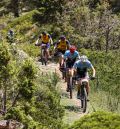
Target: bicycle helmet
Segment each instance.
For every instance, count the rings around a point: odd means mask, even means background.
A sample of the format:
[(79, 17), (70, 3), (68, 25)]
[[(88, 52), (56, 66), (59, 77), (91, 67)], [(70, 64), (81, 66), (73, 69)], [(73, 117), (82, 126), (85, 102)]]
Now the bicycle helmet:
[(45, 32), (42, 32), (43, 35), (47, 35), (47, 32), (43, 31)]
[(61, 40), (65, 40), (67, 38), (63, 35), (61, 36), (60, 37)]
[(86, 62), (88, 58), (86, 57), (88, 56), (83, 55), (80, 57), (80, 61), (85, 62)]
[(72, 45), (70, 48), (70, 52), (73, 53), (75, 52), (76, 48), (76, 47)]

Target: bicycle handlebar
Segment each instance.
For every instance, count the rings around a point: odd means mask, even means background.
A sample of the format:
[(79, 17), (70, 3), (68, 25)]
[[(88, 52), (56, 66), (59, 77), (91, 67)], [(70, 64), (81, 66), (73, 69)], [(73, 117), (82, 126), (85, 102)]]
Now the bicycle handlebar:
[[(83, 79), (78, 76), (74, 76), (73, 79), (76, 80)], [(92, 76), (86, 79), (91, 80), (97, 79), (95, 78), (97, 77), (92, 77)], [(83, 76), (83, 78), (84, 78), (84, 77)]]

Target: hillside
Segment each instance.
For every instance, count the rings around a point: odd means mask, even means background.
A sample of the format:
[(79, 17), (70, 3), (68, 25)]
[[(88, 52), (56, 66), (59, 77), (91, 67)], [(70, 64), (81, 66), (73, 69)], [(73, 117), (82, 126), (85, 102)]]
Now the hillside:
[[(25, 129), (62, 129), (67, 128), (72, 129), (85, 128), (97, 129), (98, 127), (107, 129), (108, 124), (110, 129), (119, 129), (120, 122), (119, 113), (120, 115), (120, 67), (119, 69), (120, 61), (120, 4), (119, 0), (60, 0), (62, 1), (56, 0), (50, 1), (44, 0), (38, 1), (30, 0), (32, 1), (14, 0), (1, 0), (0, 5), (0, 106), (0, 120), (15, 120), (23, 124)], [(90, 92), (90, 100), (86, 114), (81, 113), (78, 100), (76, 98), (76, 90), (74, 90), (74, 95), (73, 100), (70, 100), (66, 91), (66, 85), (61, 78), (61, 74), (58, 69), (58, 65), (54, 61), (49, 63), (47, 67), (41, 65), (41, 64), (38, 60), (40, 53), (39, 47), (35, 47), (35, 43), (42, 31), (46, 31), (51, 35), (54, 42), (55, 42), (59, 39), (60, 35), (64, 34), (70, 42), (72, 44), (74, 44), (81, 55), (86, 55), (95, 67), (96, 71), (96, 80), (90, 82), (91, 89)], [(15, 35), (13, 43), (10, 42), (6, 37), (10, 28), (14, 31)], [(72, 124), (77, 120), (81, 118), (76, 124)], [(49, 50), (53, 51), (53, 45)], [(96, 112), (101, 110), (105, 112)], [(115, 124), (111, 125), (113, 120)], [(93, 118), (93, 122), (89, 121)], [(99, 124), (98, 120), (102, 121)], [(116, 112), (118, 115), (114, 115)], [(80, 124), (84, 122), (86, 124)]]

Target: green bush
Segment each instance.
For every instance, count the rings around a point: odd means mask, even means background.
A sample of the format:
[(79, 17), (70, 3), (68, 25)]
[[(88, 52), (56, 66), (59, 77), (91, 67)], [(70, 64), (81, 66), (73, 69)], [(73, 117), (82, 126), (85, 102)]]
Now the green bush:
[(106, 112), (104, 112), (98, 111), (100, 112), (96, 112), (90, 115), (87, 115), (82, 118), (78, 121), (74, 123), (71, 127), (65, 129), (120, 129), (120, 117), (119, 115)]

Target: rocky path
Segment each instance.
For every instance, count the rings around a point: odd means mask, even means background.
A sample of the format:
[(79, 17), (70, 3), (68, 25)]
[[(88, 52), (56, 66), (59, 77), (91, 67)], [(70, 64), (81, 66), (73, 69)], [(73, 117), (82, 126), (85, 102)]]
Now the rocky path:
[(61, 105), (64, 107), (65, 111), (65, 116), (63, 118), (64, 123), (68, 124), (72, 124), (75, 121), (79, 119), (81, 118), (79, 117), (81, 117), (88, 113), (88, 110), (86, 113), (82, 113), (82, 110), (80, 108), (80, 99), (79, 101), (76, 97), (76, 92), (74, 89), (73, 93), (73, 97), (71, 100), (69, 97), (69, 92), (66, 92), (66, 84), (64, 80), (62, 80), (61, 72), (60, 72), (58, 68), (58, 64), (53, 63), (49, 63), (47, 66), (43, 65), (41, 65), (41, 62), (37, 62), (38, 65), (41, 71), (44, 74), (55, 72), (58, 74), (59, 74), (60, 78), (61, 78), (57, 85), (58, 88), (61, 95)]

